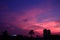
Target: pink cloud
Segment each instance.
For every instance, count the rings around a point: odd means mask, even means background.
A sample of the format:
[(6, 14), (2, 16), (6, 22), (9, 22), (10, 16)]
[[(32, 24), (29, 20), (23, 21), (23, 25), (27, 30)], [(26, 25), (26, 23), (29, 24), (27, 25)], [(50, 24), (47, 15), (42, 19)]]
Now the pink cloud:
[[(45, 14), (43, 13), (47, 14), (48, 13), (50, 15), (48, 12), (48, 11), (52, 10), (48, 8), (46, 9), (47, 10), (43, 9), (34, 8), (28, 11), (24, 12), (25, 14), (21, 16), (22, 15), (17, 14), (19, 15), (16, 15), (17, 11), (16, 13), (14, 12), (4, 18), (6, 19), (3, 21), (14, 25), (18, 27), (19, 28), (26, 30), (28, 30), (33, 29), (33, 30), (38, 32), (42, 34), (44, 32), (42, 31), (44, 28), (49, 29), (53, 32), (56, 32), (54, 31), (55, 29), (57, 33), (59, 30), (60, 29), (56, 30), (58, 29), (54, 27), (60, 23), (59, 21), (59, 23), (53, 20), (54, 18), (53, 17), (44, 19), (43, 22), (39, 22), (38, 24), (37, 20), (36, 15), (38, 15), (42, 13)], [(26, 22), (23, 20), (28, 20)], [(19, 11), (19, 13), (20, 13), (20, 12)], [(13, 20), (13, 18), (14, 18), (14, 19)], [(52, 20), (54, 21), (51, 21)], [(33, 27), (34, 26), (36, 27)], [(53, 29), (53, 30), (52, 31), (52, 29)]]

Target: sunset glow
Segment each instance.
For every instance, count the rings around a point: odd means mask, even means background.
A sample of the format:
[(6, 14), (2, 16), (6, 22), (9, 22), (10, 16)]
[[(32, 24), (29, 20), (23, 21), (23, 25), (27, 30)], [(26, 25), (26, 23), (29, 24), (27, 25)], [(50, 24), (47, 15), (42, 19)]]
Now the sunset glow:
[(13, 33), (20, 34), (18, 33), (24, 34), (25, 31), (26, 33), (30, 30), (32, 29), (36, 32), (41, 33), (39, 34), (43, 34), (43, 29), (50, 29), (52, 34), (59, 34), (60, 32), (60, 4), (59, 0), (28, 0), (30, 1), (26, 0), (21, 1), (23, 0), (13, 0), (15, 1), (9, 0), (10, 1), (7, 0), (5, 1), (0, 1), (0, 11), (1, 9), (0, 14), (0, 32), (4, 31), (5, 30), (11, 31), (10, 32), (10, 34), (15, 34)]

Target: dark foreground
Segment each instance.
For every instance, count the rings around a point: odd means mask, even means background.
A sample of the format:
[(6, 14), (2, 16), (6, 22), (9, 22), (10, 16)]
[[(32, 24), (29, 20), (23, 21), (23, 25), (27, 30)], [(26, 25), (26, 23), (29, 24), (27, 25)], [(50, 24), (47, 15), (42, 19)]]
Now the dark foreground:
[(2, 34), (4, 35), (0, 35), (0, 40), (60, 40), (60, 35), (51, 35), (51, 34), (50, 30), (48, 30), (44, 29), (43, 32), (43, 37), (39, 37), (38, 34), (35, 38), (34, 36), (33, 38), (34, 32), (35, 31), (31, 30), (29, 32), (30, 37), (20, 35), (12, 36), (8, 35), (8, 32), (6, 31), (5, 30)]
[(2, 36), (1, 35), (0, 40), (60, 40), (60, 36), (55, 36), (42, 38), (40, 37), (33, 38), (35, 37), (29, 37), (18, 35), (20, 36)]

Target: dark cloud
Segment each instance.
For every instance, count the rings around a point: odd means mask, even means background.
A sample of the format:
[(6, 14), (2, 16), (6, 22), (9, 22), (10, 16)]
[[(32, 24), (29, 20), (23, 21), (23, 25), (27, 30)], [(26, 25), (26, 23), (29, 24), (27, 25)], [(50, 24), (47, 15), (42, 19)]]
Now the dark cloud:
[(25, 22), (26, 22), (29, 20), (27, 19), (22, 20)]

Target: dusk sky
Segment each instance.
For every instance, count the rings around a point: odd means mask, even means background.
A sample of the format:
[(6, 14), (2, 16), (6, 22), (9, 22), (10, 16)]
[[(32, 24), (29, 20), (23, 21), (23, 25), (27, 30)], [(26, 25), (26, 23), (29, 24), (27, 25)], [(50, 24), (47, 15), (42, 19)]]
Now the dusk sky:
[(60, 0), (0, 0), (0, 32), (4, 32), (2, 31), (6, 30), (11, 34), (24, 34), (25, 35), (28, 31), (32, 29), (36, 32), (40, 34), (43, 34), (43, 29), (50, 29), (52, 34), (60, 34)]

